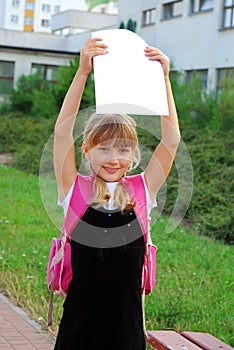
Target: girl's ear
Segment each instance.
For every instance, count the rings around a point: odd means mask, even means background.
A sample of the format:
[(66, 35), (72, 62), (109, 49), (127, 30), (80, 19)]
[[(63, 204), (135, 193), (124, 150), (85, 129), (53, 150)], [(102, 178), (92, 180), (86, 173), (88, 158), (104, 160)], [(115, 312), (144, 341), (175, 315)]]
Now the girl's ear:
[(88, 159), (89, 157), (89, 149), (86, 143), (85, 144), (85, 140), (82, 144), (82, 151), (85, 157), (86, 156)]

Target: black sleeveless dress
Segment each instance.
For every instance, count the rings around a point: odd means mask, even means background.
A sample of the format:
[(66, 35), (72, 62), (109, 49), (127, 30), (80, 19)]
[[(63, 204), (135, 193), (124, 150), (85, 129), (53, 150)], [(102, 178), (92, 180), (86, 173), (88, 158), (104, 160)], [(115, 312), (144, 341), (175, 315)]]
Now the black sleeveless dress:
[(54, 350), (146, 350), (143, 328), (143, 320), (141, 296), (141, 279), (144, 256), (144, 238), (138, 221), (133, 210), (121, 214), (119, 211), (96, 210), (90, 206), (73, 231), (71, 243), (73, 276), (64, 305), (64, 309)]

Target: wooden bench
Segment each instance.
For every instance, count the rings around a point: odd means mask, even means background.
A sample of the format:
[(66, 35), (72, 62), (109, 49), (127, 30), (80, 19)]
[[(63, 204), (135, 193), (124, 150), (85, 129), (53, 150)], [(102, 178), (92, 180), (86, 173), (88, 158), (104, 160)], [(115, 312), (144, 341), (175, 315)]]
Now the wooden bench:
[(150, 344), (154, 348), (158, 350), (202, 350), (200, 349), (207, 350), (234, 350), (232, 347), (226, 344), (220, 340), (211, 335), (207, 333), (193, 332), (184, 331), (179, 334), (174, 331), (156, 331), (152, 330), (147, 332), (148, 336), (145, 341)]

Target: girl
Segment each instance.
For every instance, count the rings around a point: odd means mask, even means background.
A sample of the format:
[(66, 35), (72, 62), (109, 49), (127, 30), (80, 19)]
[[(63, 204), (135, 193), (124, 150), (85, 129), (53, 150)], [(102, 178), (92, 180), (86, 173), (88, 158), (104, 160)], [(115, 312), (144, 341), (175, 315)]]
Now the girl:
[[(133, 167), (138, 165), (140, 156), (135, 121), (127, 115), (94, 115), (87, 121), (82, 148), (84, 155), (89, 162), (92, 172), (95, 176), (93, 196), (85, 213), (72, 232), (71, 243), (73, 276), (64, 305), (64, 309), (54, 350), (90, 350), (95, 348), (102, 350), (145, 350), (145, 345), (141, 299), (141, 278), (144, 255), (144, 239), (134, 211), (134, 205), (120, 182)], [(60, 201), (66, 214), (77, 174), (73, 136), (73, 129), (86, 81), (93, 67), (93, 56), (108, 54), (107, 47), (100, 38), (92, 38), (85, 44), (80, 55), (80, 65), (66, 96), (55, 126), (54, 141), (54, 166)], [(167, 92), (169, 116), (161, 118), (162, 138), (145, 170), (141, 175), (144, 183), (149, 213), (156, 204), (155, 196), (169, 174), (180, 140), (180, 133), (174, 101), (169, 78), (169, 59), (160, 51), (153, 47), (146, 47), (144, 54), (148, 59), (158, 61), (162, 64)], [(107, 234), (103, 235), (104, 227)]]

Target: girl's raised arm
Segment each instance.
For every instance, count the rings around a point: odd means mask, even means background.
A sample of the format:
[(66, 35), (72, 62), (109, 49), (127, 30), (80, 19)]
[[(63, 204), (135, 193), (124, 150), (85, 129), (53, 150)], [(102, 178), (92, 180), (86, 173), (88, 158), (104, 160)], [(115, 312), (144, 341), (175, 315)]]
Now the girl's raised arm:
[(169, 77), (170, 65), (169, 58), (156, 48), (150, 47), (145, 48), (145, 56), (151, 60), (155, 60), (160, 62), (162, 66), (164, 73), (167, 95), (169, 112), (169, 116), (161, 116), (161, 129), (162, 137), (161, 141), (157, 147), (145, 171), (145, 178), (148, 188), (150, 196), (153, 201), (158, 191), (161, 187), (165, 181), (169, 173), (173, 163), (180, 140), (180, 133), (176, 109), (175, 105)]
[(91, 38), (82, 49), (80, 55), (80, 62), (79, 67), (67, 93), (62, 106), (57, 120), (55, 125), (54, 134), (54, 169), (57, 182), (60, 199), (63, 200), (68, 192), (74, 181), (76, 176), (75, 152), (74, 147), (73, 132), (75, 121), (80, 105), (81, 100), (88, 75), (89, 75), (93, 67), (93, 57), (97, 55), (107, 54), (107, 46), (102, 43), (100, 38)]

